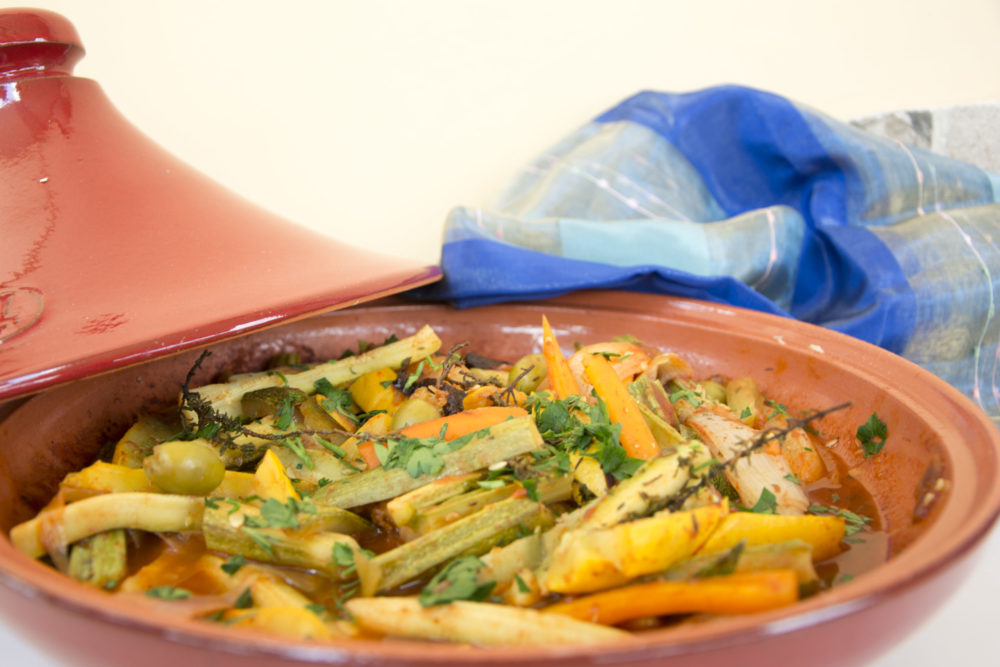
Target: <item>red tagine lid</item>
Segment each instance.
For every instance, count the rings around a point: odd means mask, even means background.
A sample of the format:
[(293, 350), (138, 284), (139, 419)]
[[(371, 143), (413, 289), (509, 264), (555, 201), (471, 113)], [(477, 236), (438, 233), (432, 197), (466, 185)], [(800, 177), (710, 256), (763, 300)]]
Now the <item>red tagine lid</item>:
[(40, 9), (0, 9), (0, 401), (51, 386), (311, 315), (349, 306), (439, 280), (440, 268), (356, 248), (273, 215), (229, 191), (162, 149), (119, 114), (95, 81), (71, 75), (84, 51), (74, 26), (62, 16)]

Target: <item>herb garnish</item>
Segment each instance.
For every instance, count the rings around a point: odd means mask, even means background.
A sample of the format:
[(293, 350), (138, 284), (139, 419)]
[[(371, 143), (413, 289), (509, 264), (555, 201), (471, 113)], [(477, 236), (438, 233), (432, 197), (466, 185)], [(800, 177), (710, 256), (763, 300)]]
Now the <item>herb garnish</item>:
[(774, 493), (767, 488), (763, 488), (758, 499), (753, 507), (746, 510), (750, 512), (760, 514), (775, 514), (777, 509), (777, 499)]
[(879, 453), (882, 449), (888, 436), (888, 432), (887, 425), (873, 412), (866, 422), (857, 428), (856, 435), (863, 449), (865, 458), (869, 458)]
[(165, 600), (180, 600), (190, 598), (191, 592), (185, 589), (172, 586), (157, 586), (147, 590), (145, 594), (149, 597)]
[(235, 574), (240, 569), (245, 565), (245, 558), (243, 554), (234, 554), (228, 558), (220, 567), (227, 574), (231, 576)]
[[(550, 456), (557, 456), (559, 468), (569, 470), (568, 453), (575, 452), (594, 458), (601, 466), (604, 473), (621, 480), (632, 476), (641, 464), (640, 460), (628, 456), (620, 441), (620, 425), (611, 423), (604, 400), (597, 399), (592, 405), (578, 395), (559, 400), (554, 400), (542, 395), (532, 394), (524, 406), (535, 414), (536, 425), (543, 438), (550, 446), (547, 450)], [(540, 468), (544, 458), (539, 461)]]
[(413, 478), (436, 474), (442, 470), (445, 464), (443, 456), (459, 449), (476, 437), (482, 437), (483, 433), (480, 431), (447, 441), (442, 438), (395, 438), (374, 444), (375, 453), (385, 470), (397, 468), (404, 469)]
[(872, 518), (858, 514), (849, 510), (821, 505), (810, 505), (807, 510), (813, 514), (819, 515), (840, 516), (845, 519), (845, 537), (850, 537), (865, 529), (872, 520)]
[(496, 585), (495, 581), (480, 583), (478, 579), (478, 572), (485, 567), (485, 563), (475, 556), (465, 556), (451, 561), (446, 567), (436, 574), (421, 592), (418, 599), (421, 605), (425, 607), (444, 604), (459, 600), (482, 601), (488, 598)]
[(234, 603), (234, 607), (237, 609), (248, 609), (252, 607), (254, 602), (252, 596), (250, 588), (246, 588), (240, 595)]

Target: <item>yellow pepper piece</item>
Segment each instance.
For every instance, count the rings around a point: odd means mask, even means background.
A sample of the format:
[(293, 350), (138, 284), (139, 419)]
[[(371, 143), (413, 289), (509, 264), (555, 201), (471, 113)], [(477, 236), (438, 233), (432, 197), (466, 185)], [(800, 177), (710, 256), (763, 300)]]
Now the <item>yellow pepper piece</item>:
[(396, 372), (390, 368), (383, 368), (363, 374), (349, 386), (349, 391), (356, 404), (364, 411), (384, 410), (390, 414), (405, 399), (405, 395), (393, 385), (397, 378)]
[(715, 532), (699, 551), (699, 555), (721, 552), (732, 548), (745, 539), (747, 546), (765, 545), (799, 539), (811, 545), (813, 549), (812, 556), (816, 562), (835, 556), (841, 551), (840, 543), (844, 536), (845, 520), (841, 516), (789, 515), (762, 514), (749, 512), (736, 512), (728, 515)]
[(243, 612), (235, 611), (226, 614), (225, 620), (238, 627), (247, 627), (288, 638), (314, 640), (330, 639), (332, 635), (329, 629), (317, 615), (306, 608), (294, 606), (280, 606), (276, 607), (262, 607)]
[(551, 564), (542, 576), (543, 589), (550, 592), (569, 593), (589, 592), (619, 585), (636, 577), (661, 571), (698, 551), (728, 513), (728, 503), (707, 505), (690, 511), (663, 513), (601, 529), (580, 529), (569, 531), (563, 535), (551, 558)]
[(290, 498), (297, 500), (301, 499), (285, 470), (284, 466), (273, 451), (267, 450), (255, 473), (252, 486), (254, 494), (265, 500), (271, 498), (284, 503)]
[[(107, 493), (126, 493), (131, 492), (158, 493), (162, 491), (150, 482), (143, 469), (99, 461), (83, 469), (66, 475), (60, 485), (66, 499), (71, 500), (79, 496), (90, 495), (94, 492)], [(253, 474), (227, 470), (221, 484), (211, 492), (210, 496), (233, 498), (245, 497), (253, 494), (252, 486)]]

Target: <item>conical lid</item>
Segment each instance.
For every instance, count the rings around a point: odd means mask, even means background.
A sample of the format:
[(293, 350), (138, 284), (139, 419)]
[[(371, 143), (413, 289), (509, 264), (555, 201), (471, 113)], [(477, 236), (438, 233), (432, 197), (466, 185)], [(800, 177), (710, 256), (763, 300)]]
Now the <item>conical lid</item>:
[(171, 155), (135, 128), (115, 109), (95, 81), (71, 75), (84, 50), (74, 27), (64, 17), (43, 10), (0, 9), (0, 400), (299, 318), (392, 294), (440, 279), (440, 268), (356, 248), (273, 215), (225, 189)]

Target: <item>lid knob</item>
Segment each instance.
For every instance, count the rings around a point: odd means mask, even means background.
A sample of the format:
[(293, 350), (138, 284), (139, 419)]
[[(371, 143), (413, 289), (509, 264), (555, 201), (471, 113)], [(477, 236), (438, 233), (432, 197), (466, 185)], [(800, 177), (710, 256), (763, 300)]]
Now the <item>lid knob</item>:
[(29, 78), (70, 75), (75, 65), (85, 53), (76, 29), (68, 19), (54, 12), (37, 9), (14, 8), (0, 10), (0, 83)]

